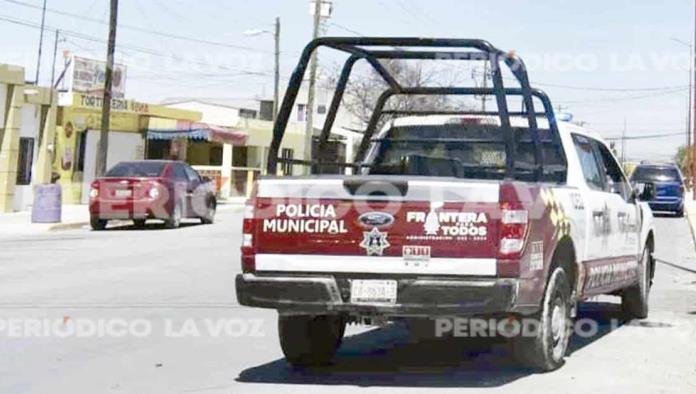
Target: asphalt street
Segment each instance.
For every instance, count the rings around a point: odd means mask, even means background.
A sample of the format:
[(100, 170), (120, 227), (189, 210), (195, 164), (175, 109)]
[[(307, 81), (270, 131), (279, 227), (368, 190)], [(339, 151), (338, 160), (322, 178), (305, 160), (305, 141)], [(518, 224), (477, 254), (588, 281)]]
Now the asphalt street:
[(36, 235), (1, 235), (0, 244), (0, 393), (205, 393), (352, 392), (367, 387), (377, 391), (455, 391), (469, 390), (519, 392), (696, 392), (696, 253), (685, 219), (666, 217), (657, 218), (657, 269), (648, 319), (624, 324), (613, 324), (618, 315), (617, 299), (606, 297), (581, 305), (579, 318), (599, 321), (596, 332), (587, 338), (574, 337), (566, 365), (558, 371), (541, 374), (516, 367), (505, 343), (476, 340), (442, 340), (420, 344), (410, 343), (406, 331), (399, 325), (384, 327), (351, 327), (333, 366), (314, 370), (294, 370), (285, 363), (277, 339), (275, 311), (239, 307), (234, 292), (234, 276), (239, 272), (240, 212), (222, 211), (214, 225), (187, 224), (176, 230), (166, 230), (154, 224), (142, 231), (126, 226), (95, 233), (84, 228)]

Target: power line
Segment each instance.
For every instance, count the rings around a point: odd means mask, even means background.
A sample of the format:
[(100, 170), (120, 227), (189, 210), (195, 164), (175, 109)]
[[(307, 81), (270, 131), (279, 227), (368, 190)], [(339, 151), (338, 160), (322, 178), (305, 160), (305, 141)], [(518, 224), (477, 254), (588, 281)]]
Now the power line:
[(657, 134), (649, 135), (633, 136), (625, 137), (620, 136), (608, 137), (604, 137), (605, 140), (632, 140), (651, 139), (655, 139), (672, 137), (677, 136), (684, 136), (684, 131), (680, 131), (682, 132), (676, 133)]
[[(119, 28), (137, 31), (143, 33), (192, 42), (196, 43), (247, 51), (270, 54), (275, 52), (256, 48), (203, 39), (158, 31), (131, 25), (120, 23)], [(52, 8), (46, 8), (46, 11), (55, 14), (104, 25), (108, 25), (108, 22), (100, 19), (89, 17)], [(39, 10), (42, 7), (16, 0), (2, 0), (8, 3)], [(281, 52), (281, 54), (289, 55), (291, 54)]]
[[(177, 55), (160, 52), (149, 48), (130, 45), (117, 44), (119, 48), (125, 48), (134, 51), (159, 57), (182, 61), (182, 57)], [(97, 43), (104, 45), (103, 40), (92, 36), (64, 29), (59, 29), (49, 26), (45, 26), (46, 30), (54, 32), (58, 29), (65, 36), (70, 36), (74, 38)], [(247, 73), (250, 75), (259, 75), (270, 76), (270, 73), (264, 73), (252, 70), (235, 69), (222, 65), (215, 65), (211, 63), (203, 62), (192, 60), (186, 60), (190, 63), (203, 66), (216, 68), (227, 71)], [(4, 15), (0, 15), (0, 20), (15, 24), (33, 28), (40, 29), (40, 26), (32, 22)]]
[(587, 87), (579, 86), (565, 85), (545, 83), (536, 82), (532, 84), (534, 85), (545, 86), (566, 89), (573, 90), (612, 92), (625, 92), (656, 91), (660, 91), (678, 89), (682, 89), (689, 88), (689, 85), (664, 86), (660, 87), (651, 87), (629, 88), (622, 87), (618, 88)]
[(589, 103), (590, 105), (599, 104), (606, 102), (628, 101), (632, 100), (647, 99), (671, 94), (682, 93), (689, 88), (688, 86), (677, 88), (672, 90), (662, 91), (658, 93), (654, 93), (642, 95), (638, 95), (621, 97), (607, 97), (591, 99), (579, 100), (559, 101), (555, 101), (555, 103), (570, 104), (584, 104)]
[(351, 34), (354, 34), (358, 36), (364, 36), (362, 33), (345, 26), (339, 24), (334, 22), (330, 22), (329, 25), (336, 27), (342, 30)]

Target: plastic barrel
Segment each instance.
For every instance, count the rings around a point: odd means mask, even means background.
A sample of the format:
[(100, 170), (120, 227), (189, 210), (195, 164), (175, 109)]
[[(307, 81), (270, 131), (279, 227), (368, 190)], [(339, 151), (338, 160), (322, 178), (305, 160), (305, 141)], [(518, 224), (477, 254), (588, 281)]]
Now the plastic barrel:
[(62, 199), (61, 186), (58, 184), (41, 184), (34, 187), (34, 199), (32, 209), (32, 223), (57, 223), (61, 222), (61, 203)]

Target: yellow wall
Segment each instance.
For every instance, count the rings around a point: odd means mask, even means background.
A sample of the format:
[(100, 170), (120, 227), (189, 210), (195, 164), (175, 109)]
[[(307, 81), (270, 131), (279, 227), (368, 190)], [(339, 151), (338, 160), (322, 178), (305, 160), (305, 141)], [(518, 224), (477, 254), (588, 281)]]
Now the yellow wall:
[(2, 100), (5, 104), (0, 110), (4, 112), (5, 123), (0, 126), (0, 212), (12, 212), (16, 183), (18, 160), (19, 139), (22, 116), (21, 115), (22, 107), (26, 104), (37, 105), (42, 114), (43, 123), (37, 125), (35, 147), (38, 151), (36, 161), (33, 165), (32, 184), (46, 183), (50, 181), (49, 159), (49, 147), (53, 142), (56, 114), (56, 93), (52, 89), (25, 84), (24, 68), (0, 64), (0, 82), (7, 87), (6, 97)]
[[(53, 163), (53, 168), (60, 176), (60, 182), (63, 188), (63, 203), (79, 203), (81, 197), (82, 179), (79, 179), (74, 170), (78, 146), (78, 137), (88, 129), (101, 129), (102, 101), (100, 97), (90, 96), (74, 93), (68, 93), (61, 100), (61, 104), (69, 104), (59, 107), (59, 124), (56, 130), (56, 152)], [(195, 121), (200, 121), (202, 114), (198, 112), (171, 108), (139, 102), (133, 100), (113, 99), (112, 104), (112, 111), (110, 115), (110, 130), (139, 133), (155, 124), (160, 125), (166, 124), (175, 127), (178, 120)]]

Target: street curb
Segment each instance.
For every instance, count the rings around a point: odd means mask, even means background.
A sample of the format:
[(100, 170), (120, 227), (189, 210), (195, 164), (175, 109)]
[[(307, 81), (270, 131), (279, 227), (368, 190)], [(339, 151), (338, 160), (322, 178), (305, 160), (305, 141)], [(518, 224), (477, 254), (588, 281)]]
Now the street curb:
[[(696, 246), (696, 202), (685, 198), (684, 211), (691, 233), (695, 248)], [(691, 191), (688, 192), (691, 193)]]
[[(54, 225), (49, 227), (47, 231), (51, 232), (54, 231), (61, 231), (65, 230), (78, 229), (89, 225), (89, 222), (75, 222), (71, 223), (62, 223)], [(114, 224), (117, 226), (123, 226), (132, 224), (132, 222), (128, 220), (111, 220), (109, 224)]]
[(686, 215), (687, 222), (688, 222), (694, 244), (696, 247), (696, 227), (695, 229), (696, 223), (694, 222), (694, 218), (692, 218), (692, 215), (687, 212)]
[[(61, 231), (65, 230), (78, 229), (84, 226), (89, 226), (88, 220), (83, 222), (61, 223), (52, 225), (48, 227), (47, 231)], [(219, 211), (237, 213), (242, 212), (244, 205), (242, 204), (226, 204), (217, 207)], [(113, 220), (112, 223), (114, 223), (118, 226), (128, 225), (131, 221), (123, 220)]]
[(82, 227), (89, 224), (88, 222), (76, 222), (74, 223), (62, 223), (53, 225), (48, 228), (48, 231), (57, 231), (73, 229), (81, 228)]

